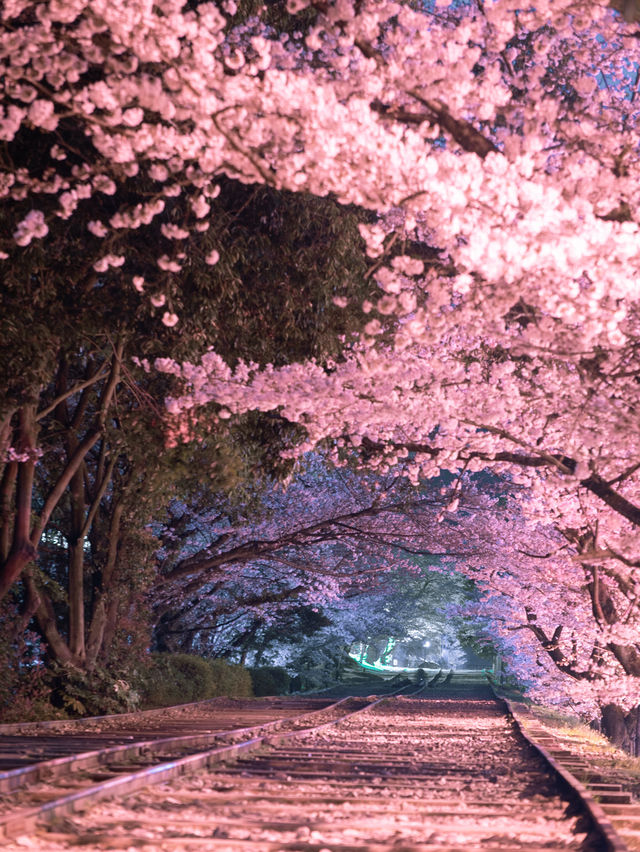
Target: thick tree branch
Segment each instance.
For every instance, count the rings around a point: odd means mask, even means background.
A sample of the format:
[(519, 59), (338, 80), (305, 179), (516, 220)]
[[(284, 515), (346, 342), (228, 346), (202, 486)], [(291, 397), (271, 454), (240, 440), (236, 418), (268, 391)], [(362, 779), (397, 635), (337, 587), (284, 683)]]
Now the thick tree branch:
[(550, 658), (558, 669), (575, 680), (594, 680), (592, 672), (581, 670), (577, 670), (566, 657), (559, 645), (559, 641), (562, 631), (562, 626), (556, 627), (552, 637), (548, 637), (544, 629), (537, 624), (537, 616), (529, 607), (525, 608), (526, 618), (526, 623), (507, 629), (514, 631), (525, 629), (531, 631), (538, 641), (540, 645)]
[(356, 511), (333, 517), (327, 518), (273, 539), (257, 539), (242, 543), (222, 553), (203, 558), (202, 554), (188, 557), (180, 562), (170, 571), (164, 575), (163, 582), (168, 582), (189, 574), (211, 571), (221, 566), (246, 562), (258, 558), (285, 547), (303, 543), (310, 540), (317, 542), (319, 534), (324, 534), (338, 523), (366, 517), (375, 517), (397, 508), (398, 504), (372, 505)]
[[(507, 462), (521, 467), (544, 468), (553, 468), (566, 475), (572, 475), (577, 468), (577, 460), (559, 453), (547, 454), (549, 453), (532, 454), (504, 451), (492, 454), (478, 451), (473, 451), (459, 458), (463, 461), (478, 459), (490, 462)], [(578, 480), (580, 485), (599, 498), (617, 513), (634, 524), (640, 526), (640, 508), (612, 488), (611, 483), (595, 473), (591, 473), (588, 477)], [(384, 443), (372, 440), (365, 437), (362, 442), (364, 453), (369, 456), (382, 452), (386, 449), (405, 450), (409, 452), (426, 454), (436, 459), (444, 450), (431, 444), (412, 442), (392, 442)], [(515, 440), (512, 436), (502, 434), (509, 440)]]

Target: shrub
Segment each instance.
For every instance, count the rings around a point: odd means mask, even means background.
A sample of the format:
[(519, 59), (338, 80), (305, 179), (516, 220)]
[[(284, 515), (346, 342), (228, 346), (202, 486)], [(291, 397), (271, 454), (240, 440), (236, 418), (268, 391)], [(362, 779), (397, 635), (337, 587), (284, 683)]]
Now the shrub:
[(252, 680), (250, 673), (247, 669), (240, 665), (227, 663), (224, 659), (211, 659), (207, 661), (213, 673), (214, 692), (214, 696), (242, 697), (249, 697), (253, 695)]
[(66, 714), (51, 705), (51, 691), (43, 661), (44, 650), (37, 635), (31, 631), (25, 631), (17, 605), (13, 600), (9, 598), (0, 603), (0, 700), (0, 723), (35, 721), (50, 718), (64, 718)]
[(149, 707), (174, 705), (211, 697), (213, 693), (213, 674), (210, 667), (204, 659), (193, 655), (181, 654), (156, 653), (151, 655), (151, 663), (143, 675), (141, 687), (143, 705)]
[(105, 715), (132, 711), (138, 709), (140, 698), (140, 692), (132, 686), (129, 675), (122, 672), (114, 672), (99, 666), (88, 672), (54, 662), (49, 667), (46, 675), (51, 691), (51, 702), (58, 711), (71, 716), (82, 716)]
[(290, 677), (286, 670), (282, 667), (276, 666), (269, 666), (250, 669), (253, 691), (256, 696), (287, 694), (290, 690)]
[(250, 674), (242, 666), (232, 665), (222, 660), (208, 660), (198, 656), (187, 654), (156, 653), (151, 655), (151, 663), (142, 676), (140, 687), (142, 694), (142, 702), (145, 707), (158, 707), (191, 702), (224, 695), (232, 697), (246, 697), (252, 695)]

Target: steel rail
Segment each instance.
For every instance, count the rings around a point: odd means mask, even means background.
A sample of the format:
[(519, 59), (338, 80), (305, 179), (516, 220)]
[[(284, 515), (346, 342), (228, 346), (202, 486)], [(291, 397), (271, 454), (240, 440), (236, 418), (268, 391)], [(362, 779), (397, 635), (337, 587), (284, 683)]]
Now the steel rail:
[(303, 719), (332, 710), (351, 698), (347, 697), (336, 702), (298, 716), (280, 718), (256, 725), (182, 736), (164, 737), (128, 742), (107, 747), (63, 756), (0, 772), (0, 793), (13, 792), (23, 788), (28, 783), (56, 778), (73, 771), (95, 768), (114, 758), (130, 759), (139, 756), (143, 753), (161, 752), (169, 749), (192, 746), (194, 749), (211, 745), (219, 739), (226, 739), (237, 736), (252, 736), (263, 730), (276, 729), (287, 723), (298, 722)]
[[(287, 717), (247, 728), (235, 729), (211, 734), (212, 741), (221, 737), (250, 736), (243, 742), (207, 749), (112, 778), (33, 807), (29, 807), (0, 816), (0, 837), (7, 838), (33, 830), (40, 824), (63, 814), (79, 810), (95, 802), (114, 795), (125, 795), (152, 784), (158, 784), (180, 775), (190, 773), (255, 749), (263, 745), (328, 727), (367, 710), (415, 685), (406, 683), (397, 689), (373, 700), (356, 709), (328, 722), (281, 733), (274, 738), (272, 732), (287, 723), (293, 724), (314, 715), (326, 713), (354, 699), (352, 695), (326, 707), (298, 717)], [(104, 763), (102, 757), (132, 749), (166, 743), (162, 740), (153, 740), (142, 743), (133, 743), (53, 760), (3, 773), (11, 776), (23, 790), (27, 780), (20, 784), (19, 778), (29, 779), (29, 772), (48, 768), (70, 775), (76, 770), (86, 769)], [(407, 695), (417, 695), (425, 689), (422, 684)], [(201, 740), (208, 735), (195, 735), (195, 739)], [(88, 765), (82, 766), (83, 757), (87, 759)], [(188, 739), (181, 738), (169, 738), (173, 741)]]
[(46, 730), (60, 725), (81, 727), (83, 724), (113, 720), (124, 720), (129, 718), (133, 719), (160, 716), (168, 710), (179, 710), (211, 705), (220, 700), (224, 696), (218, 696), (213, 698), (166, 707), (153, 708), (144, 710), (96, 716), (82, 717), (70, 719), (55, 719), (27, 722), (16, 722), (0, 724), (0, 735), (22, 734), (26, 728), (33, 730)]
[[(448, 701), (446, 686), (442, 700), (430, 689), (423, 693), (433, 700), (397, 701), (390, 694), (380, 697), (342, 718), (352, 717), (386, 701), (390, 710), (380, 712), (380, 727), (361, 716), (345, 731), (336, 720), (299, 732), (280, 731), (252, 747), (267, 746), (256, 753), (250, 748), (236, 750), (239, 761), (217, 769), (211, 777), (182, 783), (177, 777), (169, 790), (142, 790), (127, 801), (59, 825), (50, 836), (56, 843), (113, 844), (120, 850), (138, 844), (150, 850), (198, 848), (228, 852), (280, 852), (284, 849), (333, 849), (339, 852), (408, 848), (426, 852), (435, 846), (452, 850), (486, 848), (488, 852), (538, 852), (542, 847), (560, 851), (584, 843), (584, 829), (566, 809), (567, 802), (548, 789), (544, 779), (553, 776), (521, 738), (513, 724), (506, 726), (506, 705), (485, 691), (476, 708), (476, 698)], [(486, 766), (474, 756), (476, 744), (488, 755)], [(607, 848), (592, 837), (587, 848), (603, 852)], [(503, 741), (509, 742), (508, 769), (502, 770), (506, 754)], [(576, 835), (576, 844), (570, 843), (569, 833)], [(497, 782), (503, 774), (510, 780)]]
[(629, 848), (618, 834), (601, 805), (596, 801), (589, 791), (569, 769), (561, 764), (536, 737), (527, 731), (522, 716), (515, 703), (505, 696), (500, 694), (488, 674), (487, 679), (497, 700), (505, 706), (519, 734), (550, 768), (553, 774), (570, 799), (587, 817), (592, 827), (601, 841), (600, 852), (630, 852)]
[[(169, 711), (187, 711), (193, 708), (205, 708), (227, 699), (227, 696), (218, 696), (208, 699), (204, 699), (199, 701), (127, 712), (94, 716), (88, 716), (69, 719), (55, 719), (36, 721), (0, 723), (0, 736), (26, 733), (26, 729), (38, 731), (59, 727), (60, 725), (78, 727), (96, 722), (123, 721), (121, 720), (161, 717)], [(315, 691), (308, 690), (304, 692), (293, 693), (289, 696), (263, 696), (253, 699), (257, 702), (267, 701), (275, 697), (281, 698), (296, 697), (307, 698), (317, 696), (321, 697), (323, 692), (329, 691), (344, 684), (334, 684), (334, 685)], [(436, 676), (440, 675), (441, 669)]]
[[(167, 711), (187, 711), (194, 708), (206, 708), (226, 699), (226, 696), (217, 696), (212, 698), (199, 701), (135, 711), (95, 716), (89, 716), (70, 719), (54, 719), (29, 722), (17, 722), (0, 724), (0, 736), (25, 733), (26, 728), (30, 731), (45, 730), (61, 726), (59, 725), (78, 727), (96, 722), (119, 722), (129, 719), (134, 720), (166, 716)], [(265, 696), (254, 699), (256, 702), (267, 701), (272, 697)]]
[[(219, 740), (240, 736), (252, 736), (262, 730), (276, 729), (289, 723), (293, 724), (314, 715), (328, 712), (355, 696), (349, 696), (305, 712), (268, 720), (262, 720), (255, 724), (229, 728), (221, 727), (210, 730), (201, 730), (193, 734), (165, 736), (153, 735), (144, 736), (144, 731), (138, 733), (138, 739), (123, 734), (124, 741), (100, 748), (92, 748), (33, 762), (25, 766), (16, 766), (0, 772), (0, 794), (19, 790), (28, 783), (59, 777), (70, 771), (91, 769), (113, 759), (131, 759), (146, 753), (184, 749), (191, 746), (197, 750), (213, 744)], [(157, 714), (155, 709), (151, 711), (70, 720), (80, 727), (106, 720), (120, 722), (128, 719), (136, 721), (147, 718), (150, 713)], [(166, 715), (167, 711), (215, 708), (215, 699), (158, 709)], [(50, 723), (36, 723), (36, 735), (43, 729), (48, 731), (52, 724), (61, 724), (56, 720)], [(241, 712), (261, 709), (259, 698), (252, 706), (236, 708)], [(79, 735), (96, 733), (93, 729), (77, 731)], [(25, 732), (21, 727), (15, 734), (30, 734), (32, 730)], [(190, 721), (190, 717), (178, 718), (176, 722)], [(206, 724), (217, 724), (219, 720), (215, 717)], [(116, 727), (113, 732), (115, 739), (121, 733)], [(0, 744), (2, 736), (10, 736), (0, 729)], [(57, 743), (57, 738), (52, 744), (54, 750)], [(101, 729), (100, 734), (110, 733)], [(46, 747), (50, 743), (43, 738)]]

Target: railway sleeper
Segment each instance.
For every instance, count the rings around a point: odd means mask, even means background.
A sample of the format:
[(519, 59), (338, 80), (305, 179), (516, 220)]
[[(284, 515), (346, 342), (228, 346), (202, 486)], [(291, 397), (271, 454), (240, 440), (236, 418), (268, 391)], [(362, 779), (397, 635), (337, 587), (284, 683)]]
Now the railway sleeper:
[[(228, 764), (215, 776), (198, 776), (198, 782), (227, 785), (226, 797), (236, 800), (237, 816), (223, 810), (235, 807), (220, 800), (203, 821), (202, 832), (183, 829), (168, 811), (173, 791), (197, 782), (179, 778), (162, 765), (155, 766), (153, 776), (172, 785), (136, 793), (126, 801), (131, 823), (121, 815), (109, 826), (109, 813), (120, 808), (111, 805), (104, 810), (105, 818), (99, 818), (100, 806), (86, 817), (68, 817), (72, 828), (57, 835), (105, 839), (116, 848), (167, 849), (196, 848), (262, 852), (292, 850), (303, 852), (331, 848), (332, 852), (389, 852), (392, 844), (394, 852), (469, 852), (470, 843), (486, 852), (515, 852), (578, 848), (546, 835), (546, 828), (566, 820), (563, 809), (549, 800), (542, 825), (536, 828), (538, 797), (531, 799), (522, 794), (504, 798), (503, 787), (490, 794), (491, 778), (471, 763), (466, 773), (450, 766), (443, 786), (437, 786), (438, 772), (428, 771), (426, 766), (431, 756), (439, 762), (444, 755), (429, 755), (429, 746), (423, 745), (425, 769), (414, 749), (393, 755), (397, 739), (429, 737), (446, 750), (463, 748), (476, 719), (486, 718), (495, 731), (473, 737), (478, 761), (486, 761), (492, 738), (503, 736), (507, 726), (500, 727), (500, 712), (484, 702), (483, 710), (469, 711), (468, 724), (444, 737), (414, 723), (410, 715), (424, 716), (427, 707), (444, 702), (428, 701), (424, 713), (410, 703), (396, 702), (391, 709), (399, 717), (404, 714), (405, 724), (384, 725), (385, 708), (369, 714), (369, 725), (353, 720), (337, 727), (321, 726), (321, 733), (293, 732), (269, 738), (268, 750), (263, 736), (250, 743), (219, 749), (212, 760), (235, 758), (247, 748), (261, 748), (255, 759)], [(368, 743), (372, 753), (369, 758), (342, 755), (338, 776), (330, 771), (330, 740), (338, 751), (352, 741)], [(394, 817), (399, 831), (378, 843), (376, 814), (369, 812), (374, 801), (385, 799), (384, 818)], [(313, 792), (334, 798), (333, 815), (309, 812)], [(508, 814), (512, 828), (527, 818), (529, 822), (520, 839), (513, 838), (496, 823), (496, 814)], [(295, 801), (301, 814), (295, 819), (278, 816), (278, 794)], [(322, 748), (323, 771), (317, 779), (308, 774), (308, 760), (318, 742)], [(208, 754), (191, 755), (180, 772), (208, 765)], [(619, 852), (624, 846), (612, 844), (608, 838), (603, 845), (590, 845), (591, 850)], [(68, 797), (68, 814), (83, 806), (82, 793)], [(444, 831), (443, 820), (458, 823), (465, 840), (457, 840), (454, 829)], [(53, 812), (54, 834), (39, 833), (41, 840), (50, 842), (61, 824)], [(287, 752), (296, 737), (302, 738), (295, 761)], [(127, 791), (127, 780), (115, 777), (112, 790)], [(142, 769), (130, 790), (153, 777)], [(343, 809), (340, 833), (332, 834), (338, 819), (335, 808)], [(145, 810), (156, 798), (158, 814), (147, 817)], [(464, 803), (460, 799), (460, 784), (469, 784)], [(380, 726), (375, 738), (368, 734), (373, 722)], [(256, 817), (254, 811), (264, 802), (264, 817)], [(301, 799), (292, 795), (292, 787), (305, 794)], [(365, 812), (358, 811), (360, 798), (369, 809)], [(525, 770), (524, 790), (532, 785)], [(397, 811), (404, 802), (411, 812)], [(23, 824), (27, 826), (30, 814), (23, 814)], [(483, 794), (474, 796), (474, 783)], [(405, 838), (403, 829), (416, 835)], [(197, 803), (197, 790), (190, 794)], [(602, 794), (616, 795), (611, 789)]]

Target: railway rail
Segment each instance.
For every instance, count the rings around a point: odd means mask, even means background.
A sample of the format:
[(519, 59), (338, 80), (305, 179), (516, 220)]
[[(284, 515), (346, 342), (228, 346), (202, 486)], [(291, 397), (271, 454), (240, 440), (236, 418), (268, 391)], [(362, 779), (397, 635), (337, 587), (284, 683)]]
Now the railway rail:
[[(426, 684), (404, 689), (405, 694), (343, 698), (306, 698), (236, 702), (214, 701), (135, 718), (91, 720), (76, 724), (77, 737), (51, 732), (51, 727), (30, 730), (30, 740), (41, 740), (40, 760), (0, 772), (1, 842), (7, 849), (35, 845), (44, 852), (82, 846), (89, 849), (208, 850), (215, 852), (353, 852), (357, 850), (411, 852), (426, 850), (502, 852), (557, 850), (620, 852), (626, 848), (604, 815), (574, 792), (544, 755), (533, 748), (486, 686), (466, 684), (462, 676), (442, 673)], [(47, 749), (72, 738), (67, 754), (51, 757)], [(6, 741), (14, 736), (0, 730), (0, 750), (11, 755)]]
[[(4, 769), (0, 773), (0, 838), (14, 836), (106, 796), (119, 794), (227, 759), (238, 751), (258, 747), (267, 735), (279, 730), (293, 732), (321, 724), (332, 724), (381, 700), (382, 698), (272, 698), (253, 700), (216, 699), (157, 711), (52, 723), (35, 723), (0, 727), (0, 760)], [(407, 690), (416, 691), (416, 685), (404, 683), (400, 688), (387, 687), (389, 696)]]

